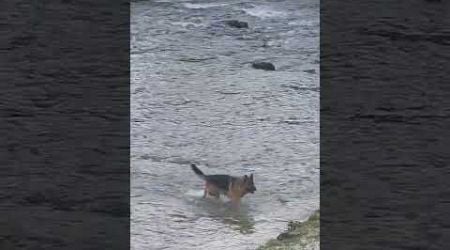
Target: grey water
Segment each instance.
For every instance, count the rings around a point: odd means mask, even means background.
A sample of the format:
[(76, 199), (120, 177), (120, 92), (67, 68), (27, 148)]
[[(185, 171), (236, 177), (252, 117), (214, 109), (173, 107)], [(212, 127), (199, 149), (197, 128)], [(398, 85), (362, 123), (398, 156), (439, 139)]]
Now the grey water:
[[(288, 220), (305, 220), (319, 205), (319, 0), (184, 1), (179, 0), (133, 1), (131, 7), (131, 222), (131, 249), (255, 249), (285, 230)], [(220, 200), (202, 199), (203, 182), (190, 170), (189, 163), (196, 163), (207, 174), (224, 174), (241, 175), (254, 173), (257, 191), (244, 197), (240, 211), (232, 209), (226, 198)], [(259, 59), (275, 64), (276, 72), (253, 69), (250, 63)], [(239, 29), (227, 26), (224, 21), (233, 19), (248, 22), (249, 29)]]

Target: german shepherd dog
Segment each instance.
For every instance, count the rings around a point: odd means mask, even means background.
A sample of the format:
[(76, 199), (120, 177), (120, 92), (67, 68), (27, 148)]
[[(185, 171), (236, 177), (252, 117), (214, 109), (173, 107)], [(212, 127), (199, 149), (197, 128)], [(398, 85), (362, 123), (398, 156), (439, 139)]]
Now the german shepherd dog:
[(217, 198), (219, 198), (221, 194), (226, 195), (231, 201), (235, 205), (240, 205), (240, 199), (248, 193), (253, 193), (257, 190), (254, 184), (253, 173), (249, 176), (245, 175), (242, 177), (235, 177), (228, 175), (205, 175), (195, 164), (191, 164), (192, 171), (201, 178), (206, 181), (203, 197), (211, 196)]

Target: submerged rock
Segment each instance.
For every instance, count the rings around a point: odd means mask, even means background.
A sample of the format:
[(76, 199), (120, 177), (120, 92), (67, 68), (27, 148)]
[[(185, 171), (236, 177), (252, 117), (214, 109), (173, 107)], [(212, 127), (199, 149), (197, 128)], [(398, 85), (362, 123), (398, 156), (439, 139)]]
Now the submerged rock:
[(252, 65), (253, 68), (257, 69), (261, 69), (266, 70), (273, 71), (275, 70), (275, 66), (271, 63), (267, 62), (253, 62)]
[(224, 22), (226, 23), (226, 24), (231, 27), (238, 28), (248, 28), (249, 26), (247, 22), (240, 21), (236, 20), (229, 20)]

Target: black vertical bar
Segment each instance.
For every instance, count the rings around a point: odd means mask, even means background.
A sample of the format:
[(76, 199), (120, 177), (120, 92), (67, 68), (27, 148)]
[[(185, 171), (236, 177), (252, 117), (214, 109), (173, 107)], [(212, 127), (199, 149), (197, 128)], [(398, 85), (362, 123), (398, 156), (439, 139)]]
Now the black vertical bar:
[(344, 1), (322, 0), (321, 5), (321, 249), (447, 249), (450, 244), (450, 153), (450, 64), (449, 1), (410, 1)]
[(2, 1), (0, 9), (1, 42), (0, 47), (1, 60), (0, 121), (0, 175), (1, 197), (0, 249), (129, 249), (129, 1), (35, 1)]

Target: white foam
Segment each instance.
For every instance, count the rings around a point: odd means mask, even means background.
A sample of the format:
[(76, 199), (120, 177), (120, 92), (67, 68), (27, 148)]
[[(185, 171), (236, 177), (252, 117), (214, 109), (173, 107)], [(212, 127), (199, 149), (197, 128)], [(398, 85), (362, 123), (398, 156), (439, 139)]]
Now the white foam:
[(219, 7), (228, 5), (229, 4), (223, 3), (205, 3), (201, 4), (187, 3), (183, 3), (184, 7), (191, 9), (203, 9), (215, 7)]
[(280, 17), (284, 17), (288, 14), (286, 13), (281, 11), (277, 11), (270, 8), (271, 7), (263, 6), (260, 6), (256, 7), (247, 9), (243, 9), (244, 11), (245, 12), (250, 15), (253, 16), (261, 18), (269, 18)]
[(195, 28), (200, 27), (204, 27), (205, 25), (201, 23), (187, 22), (172, 22), (171, 24), (176, 26), (180, 26), (184, 28), (194, 27)]
[(198, 198), (203, 197), (204, 191), (202, 190), (188, 190), (186, 193), (187, 196)]

